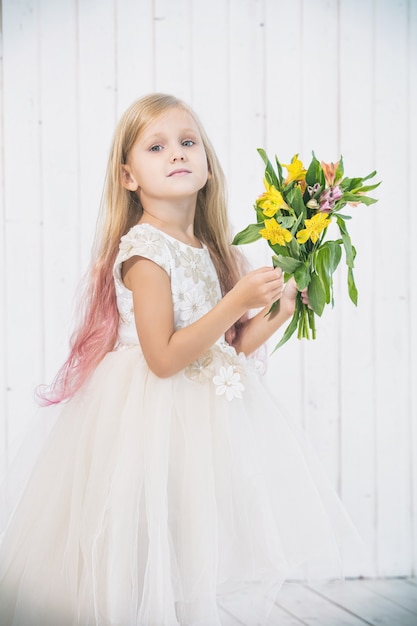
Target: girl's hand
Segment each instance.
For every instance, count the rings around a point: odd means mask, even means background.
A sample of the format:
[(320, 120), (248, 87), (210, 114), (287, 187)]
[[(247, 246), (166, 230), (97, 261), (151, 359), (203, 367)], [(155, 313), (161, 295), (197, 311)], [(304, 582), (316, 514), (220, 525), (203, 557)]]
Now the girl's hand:
[(295, 307), (295, 303), (298, 292), (300, 292), (302, 301), (305, 305), (309, 306), (308, 289), (299, 290), (295, 280), (292, 276), (285, 286), (284, 290), (282, 294), (281, 301), (282, 305), (286, 307), (286, 309), (291, 315), (294, 311)]
[(237, 299), (244, 310), (247, 310), (271, 306), (276, 300), (280, 299), (283, 293), (284, 285), (283, 274), (280, 268), (262, 267), (258, 269), (250, 272), (240, 279), (230, 293)]

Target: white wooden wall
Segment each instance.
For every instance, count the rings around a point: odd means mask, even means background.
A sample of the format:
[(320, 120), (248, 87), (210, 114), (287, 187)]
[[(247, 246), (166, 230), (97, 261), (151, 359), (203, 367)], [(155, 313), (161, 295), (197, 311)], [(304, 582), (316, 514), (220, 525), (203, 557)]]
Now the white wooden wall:
[[(110, 140), (117, 118), (134, 99), (151, 91), (171, 92), (187, 100), (199, 113), (218, 152), (228, 178), (231, 216), (236, 231), (251, 220), (253, 199), (262, 191), (262, 165), (255, 148), (263, 147), (286, 163), (296, 151), (308, 162), (312, 148), (324, 161), (336, 160), (342, 152), (348, 175), (362, 175), (376, 168), (382, 182), (376, 207), (355, 209), (350, 232), (358, 250), (356, 275), (360, 302), (356, 310), (346, 298), (343, 270), (337, 286), (336, 306), (318, 321), (318, 341), (302, 344), (295, 339), (271, 357), (268, 377), (284, 410), (305, 426), (326, 468), (371, 551), (372, 564), (365, 572), (352, 568), (352, 575), (406, 575), (417, 572), (417, 487), (416, 328), (417, 310), (416, 211), (417, 23), (417, 0), (2, 0), (2, 17), (0, 194), (2, 205), (0, 224), (0, 407), (1, 443), (5, 452), (18, 441), (33, 410), (33, 389), (38, 382), (50, 381), (66, 353), (76, 285), (87, 266)], [(246, 248), (253, 264), (269, 263), (266, 245)]]

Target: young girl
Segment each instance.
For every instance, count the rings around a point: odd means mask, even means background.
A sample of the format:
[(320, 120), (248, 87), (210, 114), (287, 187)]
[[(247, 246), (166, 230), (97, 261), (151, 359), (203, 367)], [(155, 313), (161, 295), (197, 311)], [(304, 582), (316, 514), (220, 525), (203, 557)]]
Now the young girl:
[[(0, 549), (0, 621), (3, 626), (213, 626), (225, 624), (230, 612), (248, 626), (264, 625), (283, 579), (303, 571), (340, 574), (343, 543), (355, 534), (337, 498), (326, 485), (301, 436), (295, 435), (276, 409), (275, 403), (260, 381), (262, 366), (252, 355), (292, 314), (298, 291), (293, 280), (284, 285), (281, 269), (263, 267), (241, 276), (239, 255), (231, 245), (221, 167), (198, 119), (188, 106), (171, 96), (155, 93), (132, 104), (117, 127), (108, 165), (103, 214), (99, 224), (81, 322), (73, 338), (71, 353), (50, 390), (41, 393), (44, 403), (64, 403), (11, 519)], [(278, 313), (266, 315), (272, 303), (280, 300)], [(260, 312), (249, 318), (248, 311), (261, 308)]]

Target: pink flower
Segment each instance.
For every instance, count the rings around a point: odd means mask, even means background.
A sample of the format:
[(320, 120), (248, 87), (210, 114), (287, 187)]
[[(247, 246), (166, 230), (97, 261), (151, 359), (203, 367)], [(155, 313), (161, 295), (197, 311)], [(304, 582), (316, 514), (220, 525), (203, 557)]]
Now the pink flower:
[(339, 185), (326, 188), (321, 194), (319, 200), (319, 212), (330, 212), (334, 207), (336, 202), (342, 197), (343, 193)]

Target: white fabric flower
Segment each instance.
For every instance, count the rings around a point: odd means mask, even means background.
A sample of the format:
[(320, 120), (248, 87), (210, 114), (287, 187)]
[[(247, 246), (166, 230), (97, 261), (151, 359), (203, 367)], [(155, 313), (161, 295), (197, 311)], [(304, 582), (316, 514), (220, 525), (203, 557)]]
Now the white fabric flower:
[(162, 254), (161, 237), (159, 233), (152, 232), (151, 230), (140, 229), (140, 230), (131, 229), (128, 234), (122, 237), (119, 248), (122, 256), (127, 258), (133, 254), (131, 253), (141, 254), (147, 258), (154, 258), (158, 259)]
[(185, 280), (180, 283), (175, 283), (177, 284), (172, 285), (172, 293), (174, 305), (184, 302), (186, 294), (190, 291), (191, 285), (190, 280)]
[(213, 378), (213, 382), (216, 386), (216, 394), (221, 395), (225, 394), (227, 399), (230, 401), (234, 398), (241, 398), (244, 387), (242, 383), (240, 382), (241, 378), (240, 374), (236, 372), (232, 366), (225, 366), (220, 367), (219, 375), (217, 375)]
[(208, 309), (204, 295), (200, 293), (197, 288), (184, 294), (183, 300), (180, 304), (180, 319), (185, 322), (191, 323), (199, 319), (204, 313), (208, 312)]
[(197, 284), (199, 280), (203, 280), (206, 272), (206, 268), (204, 264), (203, 259), (199, 252), (195, 252), (190, 246), (188, 249), (182, 252), (180, 257), (181, 265), (184, 269), (185, 276), (192, 279)]

